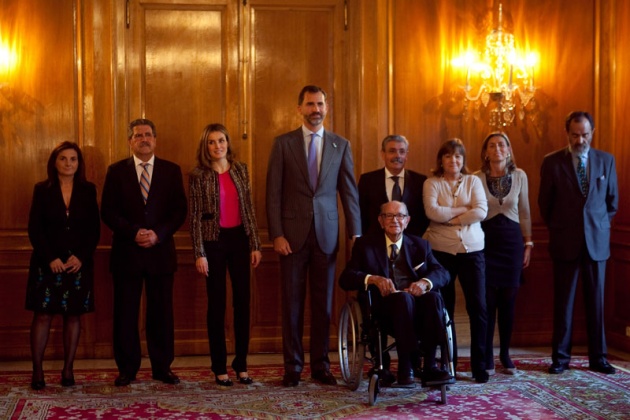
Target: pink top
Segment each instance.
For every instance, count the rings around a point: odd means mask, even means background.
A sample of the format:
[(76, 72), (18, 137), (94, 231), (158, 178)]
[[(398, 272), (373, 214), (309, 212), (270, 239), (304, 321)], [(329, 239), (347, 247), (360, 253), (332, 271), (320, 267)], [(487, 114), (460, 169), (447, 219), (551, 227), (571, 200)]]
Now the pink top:
[(229, 172), (225, 172), (219, 175), (219, 191), (220, 195), (219, 200), (220, 206), (219, 210), (220, 218), (220, 227), (229, 228), (235, 227), (241, 225), (242, 223), (240, 212), (239, 200), (237, 190)]

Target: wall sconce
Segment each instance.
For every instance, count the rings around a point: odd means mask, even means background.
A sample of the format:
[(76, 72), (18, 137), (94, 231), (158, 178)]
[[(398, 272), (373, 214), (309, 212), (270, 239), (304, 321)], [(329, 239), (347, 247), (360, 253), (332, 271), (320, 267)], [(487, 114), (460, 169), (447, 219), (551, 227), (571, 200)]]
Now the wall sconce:
[(0, 23), (0, 85), (2, 85), (4, 81), (8, 80), (9, 76), (14, 72), (17, 67), (18, 61), (18, 56), (15, 44), (11, 45), (5, 34), (2, 29), (2, 25)]
[[(485, 38), (485, 48), (483, 52), (467, 52), (464, 56), (454, 59), (452, 64), (457, 67), (466, 69), (466, 84), (460, 88), (464, 91), (464, 103), (463, 116), (466, 121), (471, 111), (475, 120), (480, 120), (481, 106), (488, 110), (489, 125), (498, 129), (513, 125), (517, 114), (520, 121), (524, 120), (527, 106), (535, 101), (534, 96), (536, 89), (534, 82), (534, 68), (538, 61), (537, 53), (519, 54), (515, 46), (515, 39), (513, 34), (504, 30), (502, 4), (499, 4), (497, 24)], [(468, 109), (473, 103), (473, 110)]]

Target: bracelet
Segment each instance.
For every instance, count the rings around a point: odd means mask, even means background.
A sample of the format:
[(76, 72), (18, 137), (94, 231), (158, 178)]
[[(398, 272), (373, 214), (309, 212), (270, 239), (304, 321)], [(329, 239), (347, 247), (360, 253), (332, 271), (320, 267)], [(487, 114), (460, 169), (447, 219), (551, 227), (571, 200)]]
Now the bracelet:
[(524, 244), (525, 247), (529, 246), (533, 248), (534, 246), (534, 242), (530, 241), (526, 242)]

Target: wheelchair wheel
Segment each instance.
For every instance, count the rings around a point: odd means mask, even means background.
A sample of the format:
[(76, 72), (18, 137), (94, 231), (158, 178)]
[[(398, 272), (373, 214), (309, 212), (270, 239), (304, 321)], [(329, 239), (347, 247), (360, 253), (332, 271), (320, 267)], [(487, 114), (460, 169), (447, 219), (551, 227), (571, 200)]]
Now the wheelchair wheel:
[(363, 373), (363, 365), (365, 357), (365, 344), (361, 337), (362, 315), (359, 303), (354, 299), (347, 302), (343, 307), (341, 312), (339, 325), (338, 344), (339, 358), (342, 377), (350, 389), (354, 391), (359, 387)]
[(379, 377), (378, 374), (374, 374), (370, 377), (368, 390), (369, 394), (369, 405), (371, 406), (375, 405), (377, 398), (378, 395), (380, 391), (379, 381)]

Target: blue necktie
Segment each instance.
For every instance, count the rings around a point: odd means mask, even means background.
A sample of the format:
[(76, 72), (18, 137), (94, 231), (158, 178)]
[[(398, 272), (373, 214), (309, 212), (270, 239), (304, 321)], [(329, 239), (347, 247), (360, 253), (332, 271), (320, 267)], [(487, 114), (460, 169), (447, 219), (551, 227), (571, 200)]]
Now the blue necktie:
[(316, 134), (312, 132), (311, 136), (311, 140), (309, 144), (307, 160), (309, 176), (312, 188), (315, 190), (317, 189), (318, 179), (318, 175), (317, 154), (315, 144)]
[(578, 159), (577, 170), (578, 178), (581, 190), (584, 197), (587, 197), (588, 193), (589, 185), (588, 179), (586, 173), (585, 166), (581, 156), (579, 156)]

